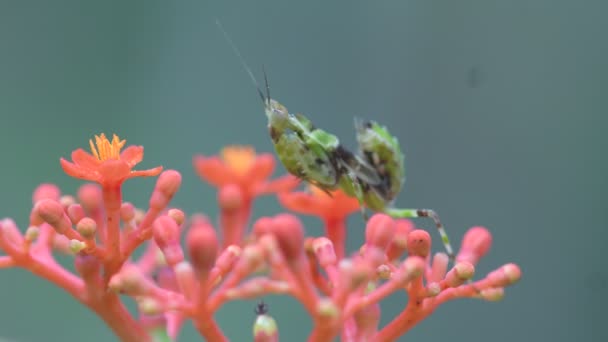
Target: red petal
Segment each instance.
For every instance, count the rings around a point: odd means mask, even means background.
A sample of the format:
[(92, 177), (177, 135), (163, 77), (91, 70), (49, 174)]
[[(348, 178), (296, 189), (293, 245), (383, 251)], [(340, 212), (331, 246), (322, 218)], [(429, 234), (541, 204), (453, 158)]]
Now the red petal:
[(131, 168), (142, 161), (143, 159), (143, 153), (144, 151), (143, 146), (136, 146), (132, 145), (128, 147), (120, 154), (120, 159), (121, 159), (128, 164)]
[(218, 187), (230, 183), (234, 183), (238, 181), (232, 171), (217, 157), (194, 156), (193, 163), (195, 170), (201, 178), (213, 185)]
[(96, 172), (89, 169), (84, 169), (78, 165), (70, 162), (62, 158), (61, 157), (60, 163), (65, 173), (70, 176), (81, 179), (92, 181), (98, 181), (99, 176)]
[(307, 193), (301, 192), (293, 192), (291, 193), (279, 193), (278, 196), (279, 201), (283, 206), (289, 210), (303, 214), (321, 216), (319, 217), (324, 217), (326, 212), (326, 207), (315, 197)]
[(248, 173), (250, 178), (252, 182), (260, 182), (265, 180), (271, 176), (274, 170), (275, 164), (274, 157), (270, 154), (266, 153), (257, 156)]
[(156, 176), (160, 174), (163, 169), (162, 165), (151, 169), (145, 170), (130, 171), (129, 178), (138, 177), (147, 177)]
[(82, 149), (78, 149), (74, 151), (73, 150), (72, 155), (72, 161), (80, 167), (85, 169), (96, 170), (99, 165), (100, 165), (100, 161), (95, 157), (92, 154), (88, 153)]
[(106, 185), (120, 183), (129, 177), (131, 170), (129, 166), (125, 161), (121, 160), (106, 160), (100, 165), (98, 169), (100, 174), (100, 182), (102, 182)]
[(301, 183), (301, 179), (291, 175), (286, 175), (268, 182), (265, 182), (261, 184), (255, 189), (255, 193), (259, 195), (263, 194), (288, 192), (293, 190)]

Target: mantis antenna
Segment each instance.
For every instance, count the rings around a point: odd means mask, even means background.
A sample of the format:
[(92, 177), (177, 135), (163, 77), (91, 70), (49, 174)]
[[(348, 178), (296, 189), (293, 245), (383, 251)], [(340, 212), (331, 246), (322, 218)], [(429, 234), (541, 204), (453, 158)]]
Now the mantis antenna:
[(267, 93), (265, 97), (260, 87), (259, 83), (253, 74), (250, 68), (243, 57), (240, 51), (223, 27), (219, 19), (216, 19), (216, 24), (220, 30), (223, 34), (228, 43), (235, 53), (239, 59), (242, 66), (248, 74), (257, 90), (259, 95), (263, 101), (264, 105), (268, 105), (270, 102), (270, 96), (269, 87), (265, 71), (264, 72), (264, 77), (266, 84), (266, 89)]

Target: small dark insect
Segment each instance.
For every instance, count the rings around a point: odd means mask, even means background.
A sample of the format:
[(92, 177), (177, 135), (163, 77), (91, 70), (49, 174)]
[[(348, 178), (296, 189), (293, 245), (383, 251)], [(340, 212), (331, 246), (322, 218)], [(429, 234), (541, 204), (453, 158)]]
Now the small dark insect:
[(256, 304), (254, 311), (257, 315), (264, 315), (268, 313), (269, 309), (267, 304), (262, 300), (260, 300), (260, 302)]

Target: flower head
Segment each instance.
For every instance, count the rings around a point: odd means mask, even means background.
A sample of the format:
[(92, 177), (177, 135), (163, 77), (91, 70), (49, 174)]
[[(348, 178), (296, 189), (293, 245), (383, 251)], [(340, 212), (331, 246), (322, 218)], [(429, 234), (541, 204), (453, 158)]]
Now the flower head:
[(299, 213), (316, 216), (322, 219), (343, 219), (352, 213), (360, 210), (360, 204), (356, 198), (347, 195), (341, 190), (329, 191), (325, 191), (311, 184), (308, 192), (301, 191), (285, 193), (281, 193), (278, 197), (281, 204), (288, 209)]
[(161, 166), (147, 170), (139, 171), (134, 171), (131, 169), (143, 159), (143, 146), (130, 146), (121, 152), (121, 151), (127, 140), (120, 140), (118, 136), (114, 134), (111, 142), (103, 133), (95, 138), (95, 144), (92, 139), (89, 142), (92, 153), (88, 153), (82, 149), (78, 149), (72, 152), (72, 163), (62, 158), (60, 161), (62, 167), (67, 174), (73, 177), (99, 183), (103, 186), (108, 186), (119, 185), (128, 178), (137, 177), (157, 176), (162, 170)]
[(257, 154), (254, 148), (250, 146), (239, 146), (235, 145), (226, 147), (222, 150), (220, 156), (214, 156), (210, 157), (202, 156), (196, 156), (193, 161), (195, 169), (200, 177), (216, 187), (223, 187), (230, 184), (236, 184), (248, 197), (257, 195), (291, 190), (299, 183), (298, 179), (290, 175), (272, 180), (268, 180), (274, 171), (275, 161), (271, 154)]

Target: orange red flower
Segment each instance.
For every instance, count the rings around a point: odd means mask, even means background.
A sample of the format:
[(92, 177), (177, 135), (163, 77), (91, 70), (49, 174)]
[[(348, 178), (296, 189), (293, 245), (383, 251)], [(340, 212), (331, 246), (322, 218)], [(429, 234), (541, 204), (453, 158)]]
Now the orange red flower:
[(62, 157), (60, 161), (63, 169), (69, 176), (98, 183), (103, 186), (108, 186), (119, 185), (127, 179), (135, 177), (145, 177), (158, 175), (162, 170), (161, 166), (146, 170), (141, 170), (135, 171), (131, 169), (143, 160), (143, 146), (130, 146), (121, 152), (127, 140), (120, 140), (118, 136), (114, 134), (111, 142), (103, 133), (95, 138), (95, 144), (92, 139), (89, 142), (92, 154), (82, 149), (78, 149), (72, 152), (72, 162), (68, 161)]
[(221, 151), (221, 155), (208, 157), (204, 156), (195, 156), (193, 161), (194, 167), (199, 176), (211, 184), (219, 188), (229, 184), (235, 184), (249, 196), (254, 196), (262, 194), (277, 192), (288, 191), (292, 189), (300, 183), (296, 177), (289, 175), (272, 180), (269, 180), (275, 168), (275, 161), (273, 156), (267, 153), (261, 154), (257, 154), (254, 148), (250, 146), (239, 146), (235, 145), (226, 147)]
[(308, 192), (300, 191), (296, 192), (282, 193), (278, 195), (280, 203), (286, 208), (298, 213), (316, 216), (326, 220), (335, 219), (343, 219), (352, 213), (360, 210), (360, 204), (356, 198), (347, 195), (342, 190), (338, 190), (326, 192), (311, 184)]

